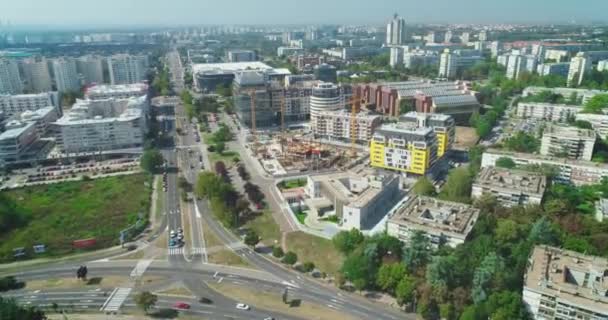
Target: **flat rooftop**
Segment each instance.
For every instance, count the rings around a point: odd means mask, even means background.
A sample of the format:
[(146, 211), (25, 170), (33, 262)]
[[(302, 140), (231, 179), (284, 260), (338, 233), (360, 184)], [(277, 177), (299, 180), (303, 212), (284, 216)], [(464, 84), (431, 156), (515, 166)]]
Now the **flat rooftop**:
[(241, 71), (250, 70), (260, 70), (264, 71), (274, 69), (263, 62), (257, 61), (252, 61), (250, 62), (243, 62), (221, 63), (212, 63), (192, 64), (192, 68), (193, 74), (200, 73), (215, 73), (219, 74), (224, 73), (233, 73)]
[(480, 172), (475, 180), (474, 185), (496, 189), (514, 190), (529, 194), (543, 195), (547, 184), (546, 177), (542, 174), (525, 171), (508, 169), (493, 167), (484, 167)]
[(596, 140), (596, 134), (594, 130), (590, 129), (584, 129), (575, 127), (567, 126), (556, 125), (550, 124), (543, 131), (543, 137), (546, 135), (551, 136), (555, 136), (561, 139), (589, 139)]
[(603, 314), (608, 314), (608, 259), (595, 256), (586, 255), (572, 251), (546, 246), (536, 246), (530, 256), (527, 270), (524, 280), (524, 288), (555, 297), (560, 300), (569, 302)]
[(434, 131), (429, 127), (418, 127), (416, 123), (400, 122), (396, 123), (385, 124), (381, 125), (376, 131), (377, 133), (382, 134), (406, 134), (424, 136)]
[(20, 136), (30, 128), (30, 127), (35, 126), (35, 122), (27, 122), (13, 121), (13, 122), (6, 125), (12, 125), (12, 128), (8, 129), (1, 133), (0, 134), (0, 140), (5, 140), (18, 138)]
[(395, 208), (389, 219), (390, 222), (403, 225), (432, 234), (442, 233), (450, 235), (456, 238), (460, 238), (464, 239), (471, 231), (478, 217), (480, 210), (469, 205), (455, 202), (445, 201), (430, 197), (415, 195)]
[(125, 84), (113, 85), (107, 84), (95, 85), (86, 89), (85, 95), (90, 94), (104, 94), (111, 93), (134, 92), (146, 92), (148, 87), (146, 83), (136, 83), (132, 84)]
[(350, 171), (324, 175), (310, 176), (314, 182), (318, 182), (335, 197), (347, 205), (354, 207), (364, 207), (380, 193), (382, 192), (384, 186), (394, 179), (399, 179), (396, 175), (389, 174), (385, 175), (376, 174), (371, 170), (367, 170), (362, 174), (358, 174)]
[(498, 149), (487, 149), (484, 153), (496, 155), (501, 155), (507, 157), (513, 157), (513, 158), (543, 162), (551, 162), (560, 165), (566, 165), (584, 167), (593, 167), (600, 168), (604, 170), (608, 170), (608, 164), (603, 163), (580, 160), (573, 160), (565, 158), (561, 158), (527, 153), (521, 153)]

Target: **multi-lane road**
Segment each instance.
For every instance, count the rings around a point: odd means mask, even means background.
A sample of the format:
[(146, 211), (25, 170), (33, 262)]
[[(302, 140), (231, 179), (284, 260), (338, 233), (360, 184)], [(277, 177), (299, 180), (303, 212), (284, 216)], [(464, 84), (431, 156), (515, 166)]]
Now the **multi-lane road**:
[[(204, 143), (196, 137), (198, 128), (186, 119), (183, 107), (178, 104), (174, 114), (163, 115), (161, 128), (174, 140), (174, 145), (166, 146), (161, 151), (168, 165), (166, 181), (166, 193), (159, 195), (166, 197), (164, 218), (160, 226), (160, 233), (183, 228), (185, 232), (184, 247), (167, 248), (168, 260), (109, 260), (100, 254), (93, 263), (90, 258), (76, 261), (51, 264), (41, 267), (26, 269), (16, 275), (19, 279), (24, 280), (73, 277), (78, 264), (87, 264), (90, 276), (124, 276), (129, 280), (117, 287), (111, 289), (92, 286), (86, 289), (54, 290), (49, 289), (16, 291), (9, 294), (25, 304), (45, 306), (54, 302), (61, 305), (105, 312), (114, 312), (135, 307), (133, 300), (135, 290), (154, 290), (158, 288), (142, 286), (140, 279), (145, 276), (165, 277), (166, 281), (156, 286), (182, 282), (195, 297), (207, 297), (214, 301), (210, 304), (198, 303), (196, 299), (177, 299), (162, 296), (157, 307), (170, 307), (179, 300), (190, 304), (192, 308), (186, 312), (214, 319), (262, 319), (270, 316), (280, 319), (299, 319), (295, 317), (253, 307), (250, 311), (237, 310), (235, 306), (237, 302), (209, 288), (208, 283), (218, 283), (224, 281), (255, 290), (269, 290), (279, 294), (288, 287), (291, 295), (299, 299), (327, 307), (359, 319), (384, 319), (391, 320), (416, 318), (386, 306), (374, 303), (362, 297), (341, 291), (330, 285), (323, 284), (276, 263), (245, 246), (240, 238), (226, 229), (211, 216), (207, 200), (182, 201), (178, 184), (180, 175), (195, 186), (200, 170), (211, 169)], [(249, 270), (208, 264), (202, 224), (217, 235), (221, 242), (258, 270)], [(259, 174), (257, 169), (245, 155), (246, 164), (258, 183), (268, 192), (272, 192), (268, 185), (271, 180)], [(177, 51), (173, 51), (167, 58), (171, 74), (178, 74), (182, 64), (174, 62)], [(284, 228), (290, 224), (289, 218), (282, 215), (279, 203), (274, 200), (271, 209), (280, 211), (275, 214)], [(177, 126), (181, 128), (182, 135), (177, 134)]]

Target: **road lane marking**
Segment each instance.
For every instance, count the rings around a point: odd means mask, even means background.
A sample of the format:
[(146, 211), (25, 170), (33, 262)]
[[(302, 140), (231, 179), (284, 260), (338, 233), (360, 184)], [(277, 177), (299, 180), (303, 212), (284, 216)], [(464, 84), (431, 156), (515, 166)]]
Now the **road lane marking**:
[(131, 292), (132, 288), (117, 288), (113, 295), (109, 299), (105, 305), (106, 306), (101, 308), (101, 311), (111, 312), (118, 311)]
[(130, 275), (132, 277), (138, 277), (142, 276), (148, 267), (152, 262), (154, 260), (146, 259), (144, 260), (140, 260), (132, 271)]

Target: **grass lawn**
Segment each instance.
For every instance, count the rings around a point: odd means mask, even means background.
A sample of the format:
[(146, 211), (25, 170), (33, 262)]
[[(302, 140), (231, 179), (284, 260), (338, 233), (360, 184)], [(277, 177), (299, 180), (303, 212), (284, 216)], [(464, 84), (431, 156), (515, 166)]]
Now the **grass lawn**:
[(307, 184), (307, 179), (304, 178), (300, 179), (286, 180), (279, 183), (279, 187), (282, 189), (290, 189), (294, 188), (303, 187)]
[(344, 259), (343, 255), (335, 249), (331, 241), (326, 239), (307, 234), (298, 230), (297, 232), (292, 232), (287, 234), (287, 249), (296, 253), (300, 262), (313, 262), (318, 269), (329, 274), (334, 275), (340, 268)]
[[(51, 278), (43, 280), (34, 280), (26, 282), (26, 289), (30, 290), (49, 289), (60, 289), (83, 288), (113, 288), (117, 286), (120, 286), (129, 281), (129, 276), (115, 276), (95, 277), (89, 273), (88, 280), (86, 281), (80, 280), (75, 277), (65, 278)], [(166, 277), (152, 276), (144, 276), (141, 283), (148, 285), (155, 284), (166, 280)]]
[(149, 181), (144, 174), (118, 176), (85, 181), (73, 181), (41, 186), (26, 187), (2, 192), (9, 198), (14, 200), (19, 207), (30, 214), (27, 224), (22, 227), (0, 234), (0, 262), (13, 261), (13, 248), (24, 247), (32, 258), (32, 246), (38, 244), (46, 244), (47, 251), (46, 256), (56, 256), (79, 252), (71, 246), (74, 240), (94, 237), (97, 241), (95, 248), (104, 248), (119, 244), (119, 231), (135, 223), (140, 212), (147, 217), (149, 211), (151, 187), (144, 185)]
[(215, 233), (206, 223), (202, 222), (201, 221), (202, 225), (203, 233), (205, 241), (205, 245), (208, 249), (209, 248), (216, 246), (220, 246), (224, 244), (219, 240), (219, 239)]
[(180, 285), (175, 287), (174, 287), (155, 292), (156, 294), (161, 295), (178, 296), (185, 297), (189, 298), (194, 296), (192, 292), (188, 289), (183, 286), (184, 285)]
[(220, 154), (216, 152), (210, 152), (209, 155), (209, 159), (212, 164), (214, 164), (218, 161), (223, 161), (226, 165), (227, 167), (231, 167), (234, 162), (233, 160), (236, 156), (236, 158), (240, 159), (240, 155), (238, 152), (234, 151), (225, 151), (221, 154)]
[[(354, 320), (355, 318), (323, 305), (316, 304), (308, 301), (301, 301), (301, 305), (292, 307), (282, 302), (282, 294), (277, 292), (260, 291), (252, 288), (225, 283), (210, 282), (212, 283), (207, 283), (209, 287), (223, 295), (253, 306), (272, 311), (280, 312), (289, 315), (295, 316), (306, 319), (323, 320), (331, 320), (335, 319)], [(296, 292), (290, 295), (288, 300), (299, 299)]]
[(295, 215), (300, 224), (305, 225), (305, 221), (307, 214), (306, 212), (300, 211), (301, 212), (296, 212)]
[(156, 208), (155, 217), (159, 222), (165, 209), (165, 196), (164, 192), (162, 188), (162, 176), (158, 176), (155, 187), (157, 194), (155, 206), (156, 204)]
[(276, 223), (270, 211), (266, 210), (262, 214), (254, 219), (247, 222), (244, 227), (249, 228), (255, 231), (261, 237), (261, 241), (266, 245), (273, 245), (276, 243), (280, 243), (281, 238), (281, 234), (279, 226)]
[(245, 267), (249, 267), (249, 264), (243, 260), (243, 259), (230, 249), (221, 249), (223, 250), (216, 251), (208, 254), (208, 262), (210, 263), (223, 265), (234, 266)]

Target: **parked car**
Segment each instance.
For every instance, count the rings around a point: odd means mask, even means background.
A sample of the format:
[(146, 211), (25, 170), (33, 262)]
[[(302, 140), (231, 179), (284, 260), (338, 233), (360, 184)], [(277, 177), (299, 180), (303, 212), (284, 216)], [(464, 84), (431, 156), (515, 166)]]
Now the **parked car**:
[(236, 306), (237, 309), (242, 310), (249, 310), (250, 308), (247, 304), (241, 303), (237, 303)]
[(201, 303), (206, 304), (211, 304), (214, 302), (210, 299), (205, 297), (200, 297), (198, 301)]

